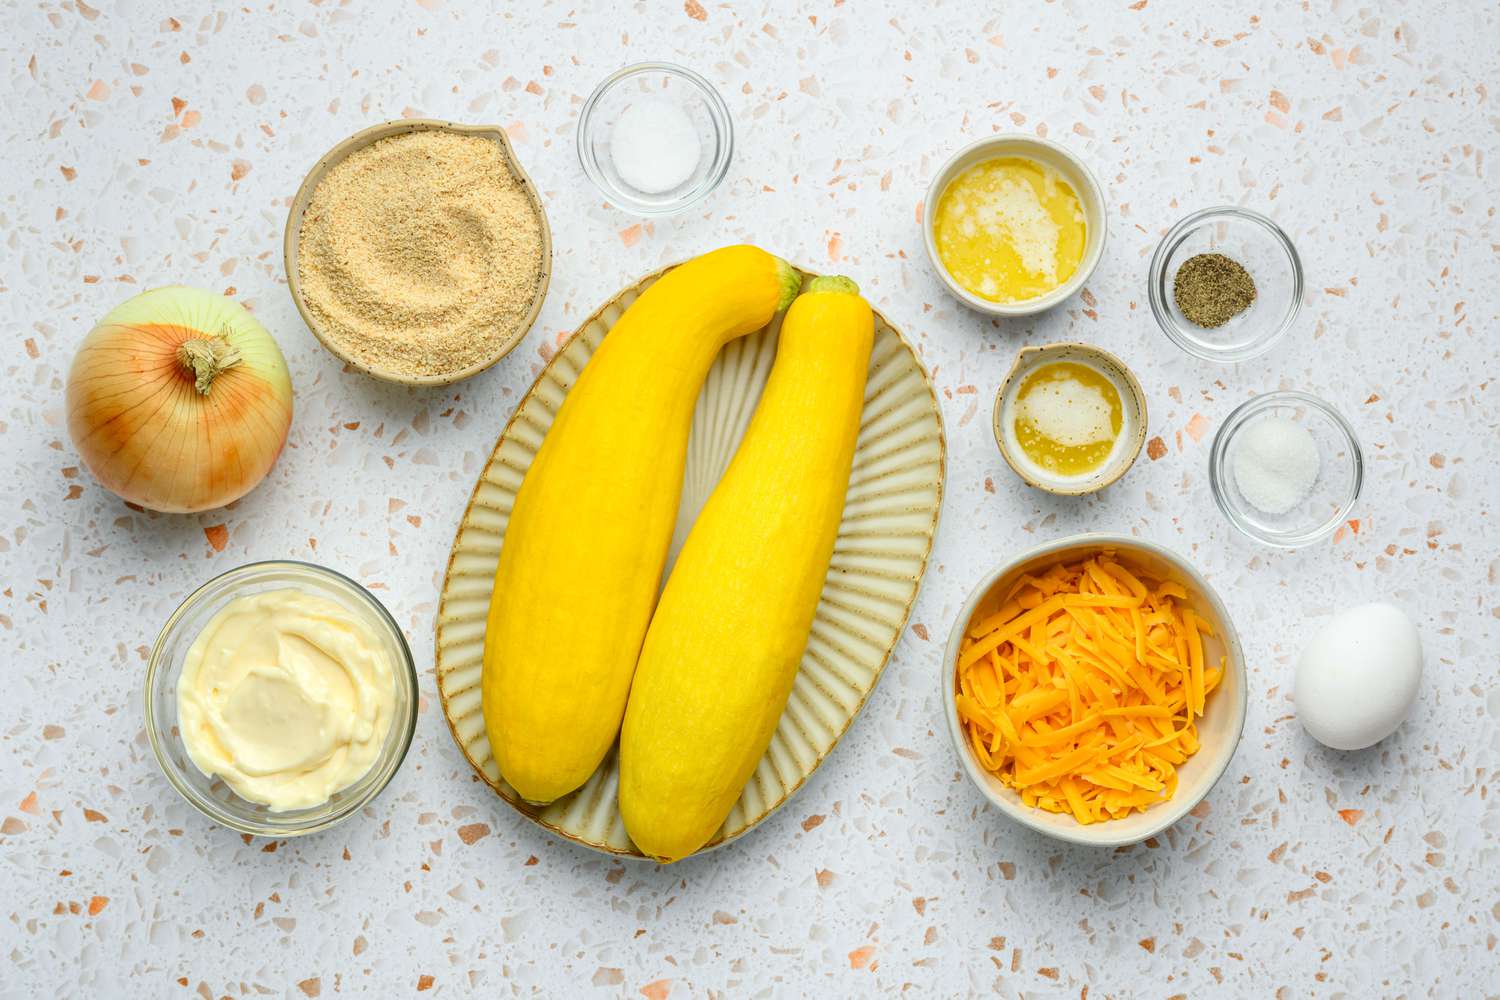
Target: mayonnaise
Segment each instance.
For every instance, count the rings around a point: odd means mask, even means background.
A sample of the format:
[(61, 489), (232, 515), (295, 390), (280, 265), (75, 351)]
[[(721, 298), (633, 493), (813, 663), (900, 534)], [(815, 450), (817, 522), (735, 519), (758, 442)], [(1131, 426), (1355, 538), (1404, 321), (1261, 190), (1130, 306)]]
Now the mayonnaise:
[(374, 628), (354, 611), (331, 599), (287, 587), (238, 597), (217, 613), (196, 637), (186, 655), (177, 690), (179, 728), (189, 757), (205, 775), (221, 777), (241, 798), (268, 805), (273, 812), (313, 807), (362, 778), (378, 757), (393, 718), (395, 703), (394, 664)]

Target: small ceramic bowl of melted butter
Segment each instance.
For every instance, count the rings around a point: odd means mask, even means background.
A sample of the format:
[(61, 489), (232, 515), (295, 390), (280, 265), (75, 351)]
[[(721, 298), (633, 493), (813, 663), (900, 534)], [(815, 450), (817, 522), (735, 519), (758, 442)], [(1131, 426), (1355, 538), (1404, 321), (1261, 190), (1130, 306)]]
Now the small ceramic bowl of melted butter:
[(1082, 160), (1064, 147), (1032, 135), (1004, 134), (983, 139), (958, 151), (937, 171), (927, 193), (923, 218), (925, 244), (934, 269), (951, 293), (969, 306), (988, 315), (1007, 317), (1032, 315), (1059, 304), (1083, 288), (1101, 257), (1107, 233), (1102, 188)]
[(1118, 480), (1136, 460), (1146, 436), (1147, 414), (1145, 396), (1135, 376), (1116, 356), (1095, 347), (1079, 343), (1059, 343), (1022, 349), (998, 391), (993, 412), (993, 430), (1003, 459), (1027, 484), (1053, 494), (1071, 496), (1096, 492)]

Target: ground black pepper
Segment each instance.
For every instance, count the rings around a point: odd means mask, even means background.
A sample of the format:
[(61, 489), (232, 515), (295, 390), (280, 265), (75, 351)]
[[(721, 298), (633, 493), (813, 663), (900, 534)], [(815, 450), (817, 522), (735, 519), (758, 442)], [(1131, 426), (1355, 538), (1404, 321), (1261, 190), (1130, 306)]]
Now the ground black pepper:
[(1183, 263), (1176, 272), (1173, 285), (1174, 296), (1178, 306), (1189, 321), (1202, 328), (1219, 327), (1249, 307), (1256, 299), (1256, 287), (1248, 271), (1236, 261), (1222, 254), (1207, 253), (1193, 256)]

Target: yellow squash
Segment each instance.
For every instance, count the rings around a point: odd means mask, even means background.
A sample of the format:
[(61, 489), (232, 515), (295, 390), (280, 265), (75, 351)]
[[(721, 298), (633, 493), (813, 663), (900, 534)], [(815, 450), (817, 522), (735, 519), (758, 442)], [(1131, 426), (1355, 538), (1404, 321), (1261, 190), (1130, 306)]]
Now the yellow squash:
[(642, 852), (670, 863), (696, 851), (718, 831), (766, 750), (788, 699), (810, 631), (841, 519), (860, 422), (873, 339), (873, 313), (849, 278), (815, 278), (786, 314), (770, 379), (736, 454), (693, 527), (668, 580), (641, 651), (621, 733), (620, 806), (627, 831)]
[(678, 509), (693, 405), (711, 363), (725, 342), (765, 326), (795, 295), (801, 278), (787, 263), (752, 246), (733, 246), (708, 253), (669, 271), (625, 310), (570, 390), (522, 483), (507, 524), (487, 622), (482, 681), (482, 706), (489, 741), (502, 776), (527, 800), (547, 803), (583, 785), (616, 739), (634, 669), (655, 601)]

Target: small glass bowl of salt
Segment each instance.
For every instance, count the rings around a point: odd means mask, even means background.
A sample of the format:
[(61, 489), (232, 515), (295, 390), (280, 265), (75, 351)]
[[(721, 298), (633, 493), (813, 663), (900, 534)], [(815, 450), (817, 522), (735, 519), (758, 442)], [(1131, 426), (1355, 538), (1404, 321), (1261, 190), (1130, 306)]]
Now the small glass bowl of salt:
[(661, 216), (679, 212), (707, 196), (726, 176), (733, 152), (733, 124), (726, 104), (711, 84), (696, 72), (669, 63), (653, 62), (630, 65), (610, 75), (594, 90), (581, 109), (577, 133), (578, 154), (584, 171), (612, 204), (640, 216)]
[(1363, 485), (1363, 455), (1352, 427), (1331, 405), (1307, 393), (1282, 391), (1255, 396), (1235, 409), (1215, 434), (1209, 458), (1210, 486), (1217, 505), (1233, 525), (1248, 536), (1272, 546), (1292, 549), (1324, 538), (1347, 520)]

